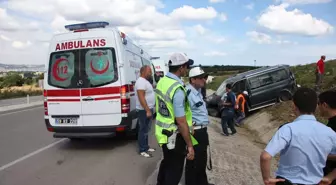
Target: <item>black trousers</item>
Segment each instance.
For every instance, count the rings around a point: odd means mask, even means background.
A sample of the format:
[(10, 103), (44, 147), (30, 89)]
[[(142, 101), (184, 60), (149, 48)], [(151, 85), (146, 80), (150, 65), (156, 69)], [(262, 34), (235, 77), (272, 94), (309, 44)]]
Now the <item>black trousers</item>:
[(305, 185), (303, 184), (296, 184), (298, 183), (294, 184), (290, 181), (285, 178), (284, 178), (280, 176), (275, 177), (278, 179), (285, 179), (285, 181), (283, 182), (277, 182), (276, 185)]
[(185, 181), (186, 185), (208, 185), (208, 180), (206, 172), (207, 158), (207, 148), (209, 144), (209, 140), (207, 130), (207, 128), (204, 128), (200, 129), (194, 130), (194, 136), (196, 140), (197, 140), (199, 144), (194, 146), (195, 156), (194, 160), (190, 161), (191, 160), (186, 160), (185, 175)]
[(187, 151), (186, 150), (186, 144), (181, 134), (177, 134), (175, 148), (171, 150), (167, 148), (166, 144), (162, 145), (163, 154), (163, 158), (161, 162), (157, 179), (157, 185), (178, 185), (182, 176), (183, 172), (184, 163)]

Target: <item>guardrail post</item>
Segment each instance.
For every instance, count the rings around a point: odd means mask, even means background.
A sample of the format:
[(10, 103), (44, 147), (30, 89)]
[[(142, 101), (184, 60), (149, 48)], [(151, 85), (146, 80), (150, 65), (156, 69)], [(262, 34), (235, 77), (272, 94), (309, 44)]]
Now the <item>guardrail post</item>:
[(27, 104), (29, 104), (29, 95), (27, 95)]

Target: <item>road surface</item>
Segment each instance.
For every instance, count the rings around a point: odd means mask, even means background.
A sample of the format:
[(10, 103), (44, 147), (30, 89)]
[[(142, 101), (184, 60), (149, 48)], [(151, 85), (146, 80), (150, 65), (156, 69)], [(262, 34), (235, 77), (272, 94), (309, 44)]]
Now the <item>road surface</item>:
[[(8, 99), (0, 100), (0, 107), (8, 106), (13, 105), (26, 104), (27, 102), (27, 97), (21, 97), (23, 98), (18, 98)], [(30, 96), (29, 99), (30, 103), (31, 102), (43, 101), (43, 96)]]
[[(43, 111), (43, 106), (12, 112), (0, 113), (0, 184), (3, 185), (71, 185), (129, 185), (133, 184), (140, 185), (144, 184), (155, 169), (158, 162), (161, 157), (159, 150), (155, 152), (153, 158), (144, 158), (138, 155), (136, 141), (132, 140), (112, 139), (107, 139), (91, 140), (72, 142), (67, 139), (54, 139), (51, 133), (47, 132), (44, 124)], [(150, 137), (150, 143), (157, 148), (153, 137)]]

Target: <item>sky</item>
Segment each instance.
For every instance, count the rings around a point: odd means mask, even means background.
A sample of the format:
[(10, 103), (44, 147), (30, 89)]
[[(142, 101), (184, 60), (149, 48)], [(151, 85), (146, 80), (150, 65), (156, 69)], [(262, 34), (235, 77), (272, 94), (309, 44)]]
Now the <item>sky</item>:
[(198, 64), (205, 65), (254, 65), (255, 60), (257, 66), (284, 64), (295, 65), (316, 62), (322, 55), (326, 55), (327, 59), (336, 59), (336, 15), (334, 11), (336, 7), (336, 0), (94, 0), (0, 0), (0, 63), (17, 64), (46, 64), (48, 60), (48, 51), (49, 41), (53, 35), (65, 31), (64, 25), (83, 22), (98, 21), (107, 21), (113, 26), (124, 32), (145, 49), (152, 56), (158, 56), (166, 60), (172, 52), (184, 52)]

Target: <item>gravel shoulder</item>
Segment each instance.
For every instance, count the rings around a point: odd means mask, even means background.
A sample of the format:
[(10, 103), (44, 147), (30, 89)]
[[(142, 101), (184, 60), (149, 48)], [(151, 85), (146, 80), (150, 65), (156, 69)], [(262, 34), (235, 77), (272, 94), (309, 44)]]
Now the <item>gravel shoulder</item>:
[[(260, 171), (259, 161), (259, 157), (265, 145), (256, 143), (252, 135), (246, 129), (242, 128), (237, 128), (238, 133), (236, 135), (227, 137), (221, 135), (220, 132), (221, 132), (220, 119), (211, 117), (211, 125), (209, 129), (209, 133), (211, 146), (211, 150), (213, 165), (213, 171), (209, 173), (210, 180), (217, 185), (261, 185), (263, 184)], [(275, 166), (273, 164), (273, 171), (275, 170)]]

